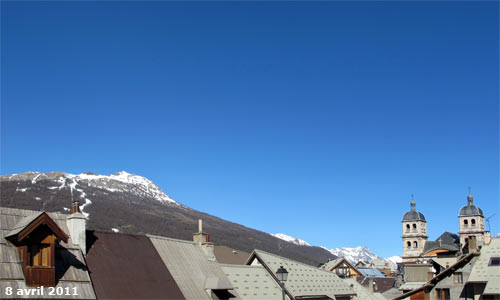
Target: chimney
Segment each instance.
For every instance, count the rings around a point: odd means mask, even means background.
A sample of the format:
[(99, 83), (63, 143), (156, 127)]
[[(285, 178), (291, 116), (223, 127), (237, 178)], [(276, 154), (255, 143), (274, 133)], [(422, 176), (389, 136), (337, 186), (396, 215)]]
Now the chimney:
[(194, 234), (193, 235), (193, 241), (199, 244), (200, 245), (210, 261), (216, 261), (216, 259), (214, 251), (214, 244), (210, 242), (209, 234), (204, 232), (203, 231), (203, 226), (202, 221), (200, 218), (198, 221), (198, 232)]
[(489, 245), (491, 241), (491, 233), (488, 231), (487, 230), (484, 234), (484, 243), (485, 245)]
[(78, 204), (80, 203), (76, 202), (73, 202), (72, 205), (71, 212), (72, 214), (80, 212), (79, 206)]
[(198, 232), (194, 234), (193, 235), (193, 241), (199, 243), (197, 244), (202, 244), (210, 241), (208, 233), (203, 232), (202, 224), (202, 220), (200, 218), (198, 221)]
[(80, 211), (79, 207), (78, 202), (72, 202), (72, 213), (67, 216), (67, 226), (69, 230), (69, 233), (72, 243), (78, 246), (81, 250), (84, 255), (86, 255), (86, 219), (84, 215)]
[(477, 251), (477, 243), (476, 236), (469, 236), (468, 243), (468, 253), (478, 252)]

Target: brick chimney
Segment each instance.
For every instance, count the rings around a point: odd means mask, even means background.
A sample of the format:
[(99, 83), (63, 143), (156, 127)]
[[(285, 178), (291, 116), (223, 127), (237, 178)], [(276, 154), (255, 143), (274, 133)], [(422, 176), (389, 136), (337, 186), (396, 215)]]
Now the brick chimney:
[(78, 246), (81, 250), (84, 255), (86, 255), (86, 218), (80, 211), (78, 202), (73, 202), (72, 205), (71, 214), (67, 216), (67, 226), (69, 230), (69, 233), (72, 243)]
[(200, 245), (207, 256), (209, 260), (215, 261), (216, 260), (214, 250), (214, 244), (210, 242), (209, 234), (204, 232), (203, 231), (203, 226), (202, 221), (200, 218), (198, 221), (198, 232), (193, 234), (193, 241), (199, 244)]

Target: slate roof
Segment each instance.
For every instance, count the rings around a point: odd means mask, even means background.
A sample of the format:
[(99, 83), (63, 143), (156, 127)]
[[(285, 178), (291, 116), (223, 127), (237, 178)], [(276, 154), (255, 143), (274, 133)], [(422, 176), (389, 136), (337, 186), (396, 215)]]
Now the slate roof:
[(355, 293), (353, 289), (335, 274), (332, 272), (320, 269), (286, 258), (260, 250), (254, 250), (246, 264), (255, 264), (255, 260), (262, 262), (263, 266), (268, 272), (272, 272), (272, 276), (281, 265), (288, 271), (288, 279), (285, 286), (288, 295), (293, 297), (320, 296), (327, 296), (333, 299), (337, 296), (344, 295), (354, 295)]
[(385, 275), (377, 269), (375, 268), (359, 268), (357, 269), (363, 276), (368, 277), (385, 277)]
[(211, 261), (200, 245), (194, 242), (188, 241), (148, 235), (153, 245), (171, 274), (186, 299), (201, 300), (201, 299), (212, 300), (210, 293), (210, 289), (231, 289), (233, 288), (221, 267), (216, 261), (214, 256)]
[(420, 212), (416, 210), (412, 210), (407, 212), (403, 215), (402, 221), (424, 221), (425, 223), (425, 216)]
[(460, 209), (459, 216), (459, 217), (468, 216), (483, 216), (483, 213), (481, 209), (475, 205), (473, 203), (473, 196), (470, 194), (469, 193), (467, 200), (468, 198), (468, 205), (464, 206)]
[[(457, 251), (459, 250), (459, 246), (460, 240), (458, 235), (449, 232), (445, 232), (439, 236), (436, 240), (437, 241), (428, 241), (425, 243), (423, 253), (426, 253), (433, 250), (440, 249), (444, 249), (450, 251)], [(441, 240), (441, 243), (438, 241)]]
[(500, 266), (491, 266), (489, 265), (491, 257), (500, 257), (500, 238), (492, 238), (489, 245), (484, 245), (478, 258), (473, 267), (470, 275), (467, 282), (487, 282), (484, 290), (482, 294), (493, 294), (497, 295), (500, 294)]
[[(26, 288), (25, 280), (20, 261), (17, 252), (17, 248), (11, 243), (5, 239), (5, 236), (14, 234), (32, 221), (43, 212), (10, 208), (0, 207), (0, 288), (3, 292), (6, 287), (19, 288)], [(63, 231), (67, 235), (69, 236), (68, 243), (60, 242), (60, 246), (56, 247), (56, 257), (60, 258), (59, 263), (56, 263), (56, 276), (58, 280), (56, 287), (71, 288), (76, 287), (78, 292), (78, 296), (61, 296), (58, 298), (96, 299), (94, 292), (84, 259), (80, 248), (72, 243), (68, 228), (66, 224), (66, 214), (56, 213), (47, 213)], [(33, 296), (33, 298), (54, 298), (54, 296), (44, 295), (42, 296)], [(2, 294), (2, 298), (7, 296)]]
[(136, 235), (119, 233), (87, 231), (88, 251), (86, 258), (97, 297), (101, 299), (185, 299), (179, 288), (149, 238), (143, 235)]
[(252, 266), (228, 264), (222, 264), (221, 266), (227, 277), (234, 287), (235, 294), (237, 294), (239, 299), (246, 300), (259, 300), (263, 299), (274, 300), (282, 300), (282, 292), (281, 288), (277, 283), (262, 266)]

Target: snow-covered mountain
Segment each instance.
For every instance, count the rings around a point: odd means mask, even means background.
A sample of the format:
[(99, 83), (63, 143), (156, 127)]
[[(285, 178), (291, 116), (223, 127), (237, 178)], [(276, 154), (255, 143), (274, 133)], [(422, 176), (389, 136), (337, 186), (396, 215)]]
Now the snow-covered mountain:
[[(355, 264), (361, 261), (368, 262), (372, 262), (376, 260), (389, 264), (390, 268), (396, 270), (397, 268), (397, 263), (402, 261), (402, 258), (399, 256), (392, 256), (388, 258), (383, 258), (373, 253), (369, 248), (359, 246), (354, 248), (340, 248), (328, 249), (325, 247), (320, 247), (326, 250), (338, 257), (345, 257), (350, 263)], [(299, 245), (303, 245), (312, 246), (308, 242), (282, 233), (275, 234), (270, 234), (283, 240)]]
[[(87, 216), (89, 215), (85, 211), (86, 206), (93, 204), (82, 187), (90, 187), (108, 191), (114, 193), (128, 193), (141, 198), (145, 198), (154, 199), (164, 203), (178, 204), (151, 181), (143, 177), (122, 171), (117, 173), (108, 175), (100, 175), (93, 173), (82, 173), (77, 175), (61, 172), (51, 172), (47, 173), (33, 172), (29, 172), (0, 176), (0, 181), (27, 181), (34, 185), (39, 181), (46, 181), (49, 185), (46, 189), (53, 190), (70, 189), (72, 200), (80, 202), (80, 210)], [(16, 188), (16, 192), (26, 192), (31, 188), (28, 186), (21, 188)]]
[(296, 238), (282, 233), (277, 233), (275, 234), (270, 234), (273, 236), (288, 242), (290, 242), (297, 245), (304, 246), (311, 246), (310, 244), (305, 241), (301, 239)]
[(402, 261), (401, 257), (397, 256), (392, 256), (388, 258), (383, 258), (373, 253), (370, 249), (366, 247), (359, 246), (352, 248), (340, 248), (328, 249), (331, 253), (339, 257), (343, 257), (347, 259), (351, 263), (355, 264), (360, 261), (369, 262), (373, 262), (376, 260), (381, 261), (385, 263), (388, 263), (390, 268), (394, 270), (397, 269), (397, 263)]
[(362, 261), (370, 262), (375, 259), (382, 260), (384, 259), (374, 254), (369, 248), (359, 246), (354, 248), (340, 248), (328, 249), (331, 253), (337, 256), (346, 258), (350, 263), (355, 263)]
[(4, 175), (0, 176), (0, 206), (40, 211), (69, 213), (73, 202), (78, 201), (87, 217), (87, 226), (88, 230), (107, 231), (135, 234), (149, 234), (187, 240), (192, 240), (199, 219), (203, 220), (204, 230), (217, 240), (216, 244), (251, 253), (257, 245), (270, 252), (315, 266), (335, 257), (327, 250), (317, 247), (294, 245), (281, 252), (284, 243), (277, 243), (277, 239), (266, 233), (224, 220), (206, 213), (203, 213), (174, 201), (151, 181), (143, 177), (123, 172), (107, 175), (100, 175), (93, 173), (72, 174), (60, 172), (41, 173), (37, 172), (24, 172), (26, 173)]

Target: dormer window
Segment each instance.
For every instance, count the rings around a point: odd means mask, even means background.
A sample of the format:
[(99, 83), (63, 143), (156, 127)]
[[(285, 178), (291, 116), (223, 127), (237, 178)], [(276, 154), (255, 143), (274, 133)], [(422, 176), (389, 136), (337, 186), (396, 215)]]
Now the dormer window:
[(27, 286), (55, 286), (55, 247), (59, 240), (67, 242), (68, 237), (50, 217), (44, 212), (26, 217), (20, 221), (12, 231), (6, 234), (6, 238), (14, 244), (17, 248)]
[(41, 266), (48, 267), (53, 266), (50, 256), (50, 244), (37, 244), (39, 245), (34, 245), (30, 246), (29, 253), (30, 251), (30, 265), (33, 266)]

